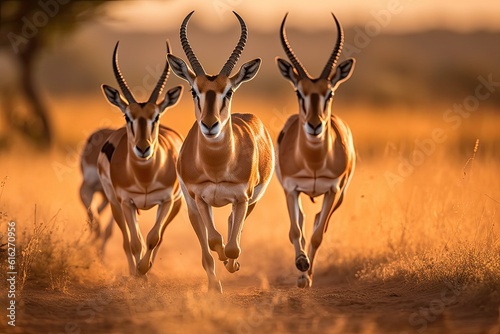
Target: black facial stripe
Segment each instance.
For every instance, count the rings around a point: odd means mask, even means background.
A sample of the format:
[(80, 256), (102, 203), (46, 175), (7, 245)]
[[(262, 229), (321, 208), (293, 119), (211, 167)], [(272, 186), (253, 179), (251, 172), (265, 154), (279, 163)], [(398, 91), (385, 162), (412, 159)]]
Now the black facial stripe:
[(326, 110), (328, 102), (332, 99), (333, 95), (333, 93), (331, 90), (327, 95), (325, 100), (323, 110)]
[(135, 136), (134, 125), (133, 127), (133, 122), (130, 121), (128, 124), (130, 125), (130, 128), (132, 132), (133, 136)]
[(312, 93), (310, 97), (310, 104), (311, 110), (318, 110), (320, 103), (320, 96), (316, 93)]
[(213, 105), (215, 103), (216, 95), (215, 91), (211, 90), (210, 90), (206, 92), (205, 97), (205, 103), (210, 104), (208, 105)]
[(141, 117), (138, 120), (138, 124), (140, 133), (144, 135), (146, 133), (147, 127), (147, 120), (145, 118)]
[(222, 104), (220, 111), (221, 109), (221, 111), (225, 108), (226, 104), (226, 100), (224, 97)]

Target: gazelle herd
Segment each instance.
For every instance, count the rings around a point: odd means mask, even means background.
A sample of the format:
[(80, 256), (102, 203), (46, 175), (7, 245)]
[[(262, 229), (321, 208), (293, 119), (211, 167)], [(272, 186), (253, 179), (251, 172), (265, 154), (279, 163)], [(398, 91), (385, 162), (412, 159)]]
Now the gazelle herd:
[[(165, 68), (147, 102), (136, 102), (118, 66), (118, 42), (115, 47), (112, 62), (114, 74), (121, 92), (107, 85), (101, 86), (106, 99), (123, 113), (126, 123), (118, 130), (102, 129), (92, 134), (88, 140), (81, 162), (83, 181), (80, 191), (81, 199), (88, 211), (88, 217), (95, 239), (101, 239), (101, 251), (110, 237), (114, 218), (123, 235), (123, 245), (131, 275), (143, 277), (151, 268), (166, 227), (178, 213), (184, 197), (191, 224), (201, 245), (203, 266), (207, 274), (209, 291), (223, 292), (215, 271), (215, 262), (211, 252), (215, 252), (231, 274), (239, 269), (240, 241), (244, 222), (266, 190), (274, 169), (284, 191), (290, 220), (289, 238), (295, 249), (295, 265), (300, 272), (297, 285), (302, 288), (311, 286), (314, 260), (333, 212), (340, 206), (354, 170), (355, 154), (351, 132), (346, 124), (331, 112), (333, 95), (338, 86), (349, 78), (356, 62), (351, 58), (337, 65), (344, 39), (342, 26), (332, 13), (338, 36), (329, 59), (318, 79), (311, 77), (291, 48), (285, 33), (286, 14), (281, 24), (280, 35), (282, 46), (290, 62), (276, 57), (279, 71), (293, 86), (298, 98), (299, 111), (288, 119), (277, 139), (276, 153), (269, 133), (261, 120), (252, 114), (240, 114), (231, 112), (231, 103), (234, 93), (242, 83), (254, 79), (262, 63), (259, 58), (244, 63), (235, 74), (231, 74), (244, 49), (248, 34), (246, 24), (235, 11), (241, 30), (239, 41), (219, 73), (215, 75), (207, 74), (194, 52), (187, 37), (187, 25), (194, 12), (190, 12), (180, 26), (180, 40), (189, 64), (171, 53), (168, 41)], [(173, 130), (160, 124), (159, 119), (168, 108), (175, 106), (182, 93), (182, 85), (169, 89), (162, 100), (158, 102), (171, 68), (178, 77), (188, 82), (191, 89), (196, 120), (185, 139)], [(312, 236), (307, 251), (304, 217), (300, 200), (301, 192), (312, 198), (323, 196), (322, 208), (315, 218)], [(136, 217), (139, 210), (147, 210), (157, 205), (156, 221), (144, 242)], [(233, 208), (228, 219), (227, 241), (217, 230), (211, 208), (229, 205)], [(113, 217), (102, 236), (99, 222), (99, 215), (109, 202)], [(94, 193), (101, 193), (103, 198), (95, 213), (91, 206)]]

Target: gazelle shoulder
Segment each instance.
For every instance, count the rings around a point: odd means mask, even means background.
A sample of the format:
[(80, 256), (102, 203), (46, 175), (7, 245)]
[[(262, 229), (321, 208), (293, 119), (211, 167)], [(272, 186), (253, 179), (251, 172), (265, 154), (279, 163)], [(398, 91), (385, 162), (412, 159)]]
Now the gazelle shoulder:
[(123, 127), (116, 130), (112, 133), (109, 136), (102, 146), (100, 151), (101, 155), (105, 155), (108, 161), (110, 162), (115, 152), (121, 141), (125, 138), (127, 133), (125, 127)]
[(160, 125), (160, 135), (161, 135), (166, 138), (171, 138), (173, 141), (182, 143), (184, 141), (184, 137), (176, 131), (173, 129), (163, 125)]
[(251, 129), (253, 133), (259, 133), (265, 131), (265, 130), (264, 126), (262, 122), (258, 117), (253, 114), (249, 114), (235, 113), (231, 115), (232, 122), (235, 126), (240, 127), (247, 127)]

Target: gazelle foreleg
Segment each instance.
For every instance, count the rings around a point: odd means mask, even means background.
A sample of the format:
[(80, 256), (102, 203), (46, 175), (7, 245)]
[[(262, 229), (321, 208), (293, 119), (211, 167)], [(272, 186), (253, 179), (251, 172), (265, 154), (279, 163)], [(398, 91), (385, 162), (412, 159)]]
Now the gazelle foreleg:
[(329, 220), (336, 208), (335, 201), (337, 197), (337, 189), (331, 190), (324, 195), (321, 211), (315, 216), (314, 226), (309, 247), (309, 253), (310, 265), (308, 271), (300, 276), (298, 280), (298, 287), (310, 287), (312, 284), (312, 280), (314, 260), (318, 249), (322, 242), (324, 233)]
[(184, 187), (182, 187), (183, 193), (187, 204), (189, 219), (194, 230), (198, 238), (202, 252), (202, 264), (208, 278), (208, 289), (211, 291), (222, 293), (222, 289), (221, 284), (215, 273), (215, 262), (210, 251), (208, 242), (207, 229), (198, 210), (195, 200), (192, 198)]
[(166, 219), (170, 214), (172, 210), (173, 206), (173, 200), (169, 200), (162, 203), (158, 206), (155, 225), (153, 227), (150, 231), (147, 236), (146, 251), (139, 263), (138, 261), (137, 269), (139, 273), (143, 275), (148, 272), (152, 265), (152, 260), (153, 254), (158, 246), (160, 242), (166, 223)]
[(243, 202), (233, 203), (231, 217), (232, 218), (231, 227), (230, 231), (228, 231), (228, 243), (225, 249), (225, 254), (229, 260), (225, 265), (227, 270), (232, 273), (239, 270), (239, 264), (237, 260), (241, 252), (240, 243), (241, 234), (243, 226), (244, 221), (247, 215), (248, 207), (249, 209), (248, 202)]
[(182, 205), (182, 198), (180, 198), (176, 200), (175, 199), (172, 209), (166, 219), (165, 224), (164, 223), (162, 229), (160, 232), (160, 238), (159, 242), (157, 246), (153, 251), (152, 258), (152, 262), (154, 262), (160, 246), (163, 240), (163, 236), (166, 228), (179, 212)]
[[(131, 201), (127, 200), (123, 200), (121, 204), (121, 208), (130, 233), (130, 248), (133, 255), (135, 259), (135, 264), (138, 265), (141, 259), (145, 249), (145, 245), (137, 220), (136, 215), (137, 209), (135, 205)], [(134, 274), (138, 274), (137, 267), (134, 270)]]
[(287, 205), (290, 218), (290, 224), (289, 238), (295, 249), (295, 254), (296, 256), (295, 261), (296, 267), (302, 272), (309, 270), (310, 263), (305, 250), (305, 240), (304, 217), (299, 197), (300, 193), (294, 190), (287, 193), (286, 194)]
[(123, 247), (127, 257), (129, 268), (130, 275), (135, 275), (136, 271), (136, 267), (134, 259), (132, 255), (131, 247), (130, 242), (130, 233), (121, 208), (119, 204), (112, 201), (110, 201), (111, 208), (114, 219), (117, 223), (122, 233), (123, 237)]
[(201, 196), (196, 196), (195, 203), (198, 211), (207, 230), (208, 234), (208, 241), (210, 249), (218, 253), (219, 260), (223, 261), (227, 260), (225, 253), (225, 247), (222, 235), (217, 231), (215, 225), (211, 206), (205, 202)]

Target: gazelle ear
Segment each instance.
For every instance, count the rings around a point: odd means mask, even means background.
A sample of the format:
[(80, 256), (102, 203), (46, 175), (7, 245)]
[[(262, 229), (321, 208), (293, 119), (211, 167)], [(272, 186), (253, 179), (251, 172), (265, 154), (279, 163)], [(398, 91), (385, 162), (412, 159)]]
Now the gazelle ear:
[(189, 83), (192, 87), (194, 80), (196, 76), (195, 74), (187, 65), (182, 59), (171, 54), (167, 54), (167, 59), (174, 73), (179, 77), (189, 82)]
[(276, 61), (279, 69), (283, 77), (291, 82), (294, 87), (297, 87), (299, 79), (299, 77), (293, 66), (288, 62), (282, 58), (276, 57)]
[(244, 82), (252, 80), (260, 69), (261, 59), (257, 58), (246, 63), (242, 65), (239, 71), (235, 75), (230, 78), (231, 83), (233, 87), (233, 90), (235, 90)]
[(181, 95), (183, 90), (183, 86), (177, 86), (173, 88), (169, 90), (168, 90), (163, 101), (159, 104), (160, 112), (160, 114), (164, 112), (166, 108), (174, 106), (178, 101)]
[(332, 89), (333, 90), (337, 89), (340, 84), (348, 80), (352, 74), (355, 64), (355, 59), (353, 58), (349, 58), (340, 64), (336, 69), (334, 74), (331, 79)]
[(104, 84), (101, 86), (105, 96), (110, 103), (116, 106), (124, 113), (126, 112), (126, 108), (128, 104), (123, 98), (119, 92), (114, 88)]

